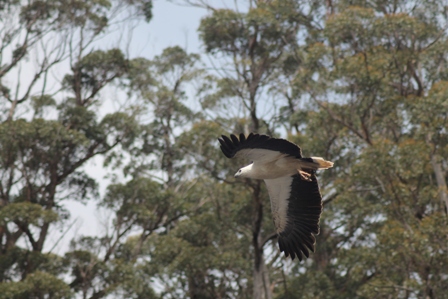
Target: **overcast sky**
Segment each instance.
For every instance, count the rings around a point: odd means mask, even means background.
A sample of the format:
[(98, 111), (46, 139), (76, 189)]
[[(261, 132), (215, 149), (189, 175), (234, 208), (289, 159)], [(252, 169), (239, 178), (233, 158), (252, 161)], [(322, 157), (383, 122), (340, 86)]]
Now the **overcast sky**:
[(164, 48), (178, 45), (184, 48), (189, 52), (200, 52), (200, 43), (198, 37), (197, 30), (201, 18), (207, 14), (206, 10), (200, 8), (183, 6), (177, 5), (165, 0), (155, 0), (153, 8), (153, 18), (149, 24), (141, 24), (135, 31), (133, 39), (134, 49), (141, 52), (130, 53), (134, 56), (144, 56), (150, 58), (161, 53)]

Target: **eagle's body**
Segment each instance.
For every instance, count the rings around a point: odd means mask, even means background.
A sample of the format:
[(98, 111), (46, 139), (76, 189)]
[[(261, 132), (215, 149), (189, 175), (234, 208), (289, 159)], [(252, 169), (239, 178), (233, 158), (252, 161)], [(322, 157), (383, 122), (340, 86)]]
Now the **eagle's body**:
[[(296, 158), (283, 154), (266, 150), (259, 150), (259, 151), (268, 153), (254, 160), (254, 162), (245, 167), (241, 168), (242, 171), (240, 177), (245, 177), (255, 179), (274, 179), (285, 176), (290, 175), (297, 173), (298, 161)], [(242, 154), (250, 155), (250, 152), (244, 153)]]
[(308, 257), (310, 250), (314, 252), (315, 237), (311, 234), (319, 234), (319, 221), (322, 210), (322, 199), (315, 175), (315, 169), (324, 169), (332, 167), (333, 163), (319, 157), (303, 158), (300, 147), (286, 140), (251, 133), (246, 139), (245, 134), (240, 134), (239, 139), (235, 135), (223, 136), (219, 140), (222, 152), (229, 158), (238, 157), (247, 157), (252, 163), (238, 170), (234, 177), (241, 177), (264, 180), (269, 193), (273, 218), (278, 236), (280, 250), (285, 252), (286, 257), (290, 255), (293, 260), (296, 255), (301, 260), (303, 254)]

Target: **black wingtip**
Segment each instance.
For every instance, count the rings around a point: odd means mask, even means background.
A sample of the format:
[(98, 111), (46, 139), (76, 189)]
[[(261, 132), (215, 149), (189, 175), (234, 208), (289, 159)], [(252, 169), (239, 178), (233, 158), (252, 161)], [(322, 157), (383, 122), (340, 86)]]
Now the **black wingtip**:
[(224, 135), (223, 135), (218, 139), (221, 145), (223, 151), (227, 158), (232, 158), (239, 151), (243, 149), (252, 149), (256, 148), (277, 151), (297, 158), (301, 158), (301, 149), (297, 145), (286, 140), (285, 139), (275, 138), (266, 135), (262, 135), (255, 133), (251, 133), (246, 136), (242, 133), (238, 135), (232, 134), (231, 133), (230, 138)]
[(240, 140), (233, 134), (230, 135), (232, 141), (235, 146), (238, 146), (240, 144)]
[(239, 138), (240, 136), (239, 140), (240, 138), (240, 143), (242, 143), (246, 141), (246, 135), (245, 137), (244, 133), (240, 133)]
[(218, 138), (218, 140), (221, 146), (220, 147), (220, 148), (223, 153), (227, 158), (231, 158), (232, 156), (232, 151), (229, 147), (224, 138), (224, 137), (227, 138), (226, 136), (222, 136), (223, 138), (224, 139)]
[(240, 145), (246, 141), (247, 140), (243, 133), (242, 132), (239, 136), (239, 137), (233, 134), (230, 135), (230, 139), (228, 136), (222, 135), (221, 134), (221, 138), (218, 138), (219, 144), (220, 142), (221, 147), (220, 147), (222, 151), (227, 158), (232, 158), (237, 153), (240, 148)]

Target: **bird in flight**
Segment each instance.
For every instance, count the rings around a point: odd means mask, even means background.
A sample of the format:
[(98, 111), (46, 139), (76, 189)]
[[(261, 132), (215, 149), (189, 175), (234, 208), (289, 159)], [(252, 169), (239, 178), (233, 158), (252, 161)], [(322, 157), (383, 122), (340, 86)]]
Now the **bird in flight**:
[(264, 180), (269, 194), (273, 219), (277, 234), (280, 251), (285, 253), (285, 256), (302, 260), (304, 256), (309, 257), (309, 251), (315, 252), (315, 239), (314, 234), (319, 234), (319, 221), (322, 210), (322, 199), (315, 173), (316, 169), (327, 169), (332, 167), (334, 163), (319, 157), (303, 158), (300, 147), (293, 143), (284, 139), (274, 138), (264, 135), (250, 133), (247, 137), (242, 133), (238, 137), (233, 134), (229, 137), (222, 135), (219, 139), (221, 150), (227, 158), (241, 157), (253, 161), (248, 165), (239, 169), (234, 177), (248, 178)]

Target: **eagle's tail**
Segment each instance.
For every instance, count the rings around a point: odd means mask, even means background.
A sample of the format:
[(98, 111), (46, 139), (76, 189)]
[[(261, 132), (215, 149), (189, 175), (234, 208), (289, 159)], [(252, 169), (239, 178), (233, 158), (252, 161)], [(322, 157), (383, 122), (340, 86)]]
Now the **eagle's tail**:
[(299, 168), (297, 169), (303, 180), (311, 181), (311, 177), (315, 170), (320, 169), (327, 169), (332, 167), (334, 163), (330, 161), (324, 160), (323, 158), (319, 157), (313, 157), (309, 158), (300, 158), (299, 161)]
[(324, 158), (318, 157), (313, 157), (309, 158), (304, 158), (300, 159), (300, 167), (303, 169), (310, 169), (314, 170), (321, 169), (327, 169), (333, 167), (333, 162), (322, 159)]
[(333, 167), (333, 162), (326, 160), (320, 157), (311, 157), (314, 163), (318, 164), (318, 168), (316, 169), (327, 169)]

